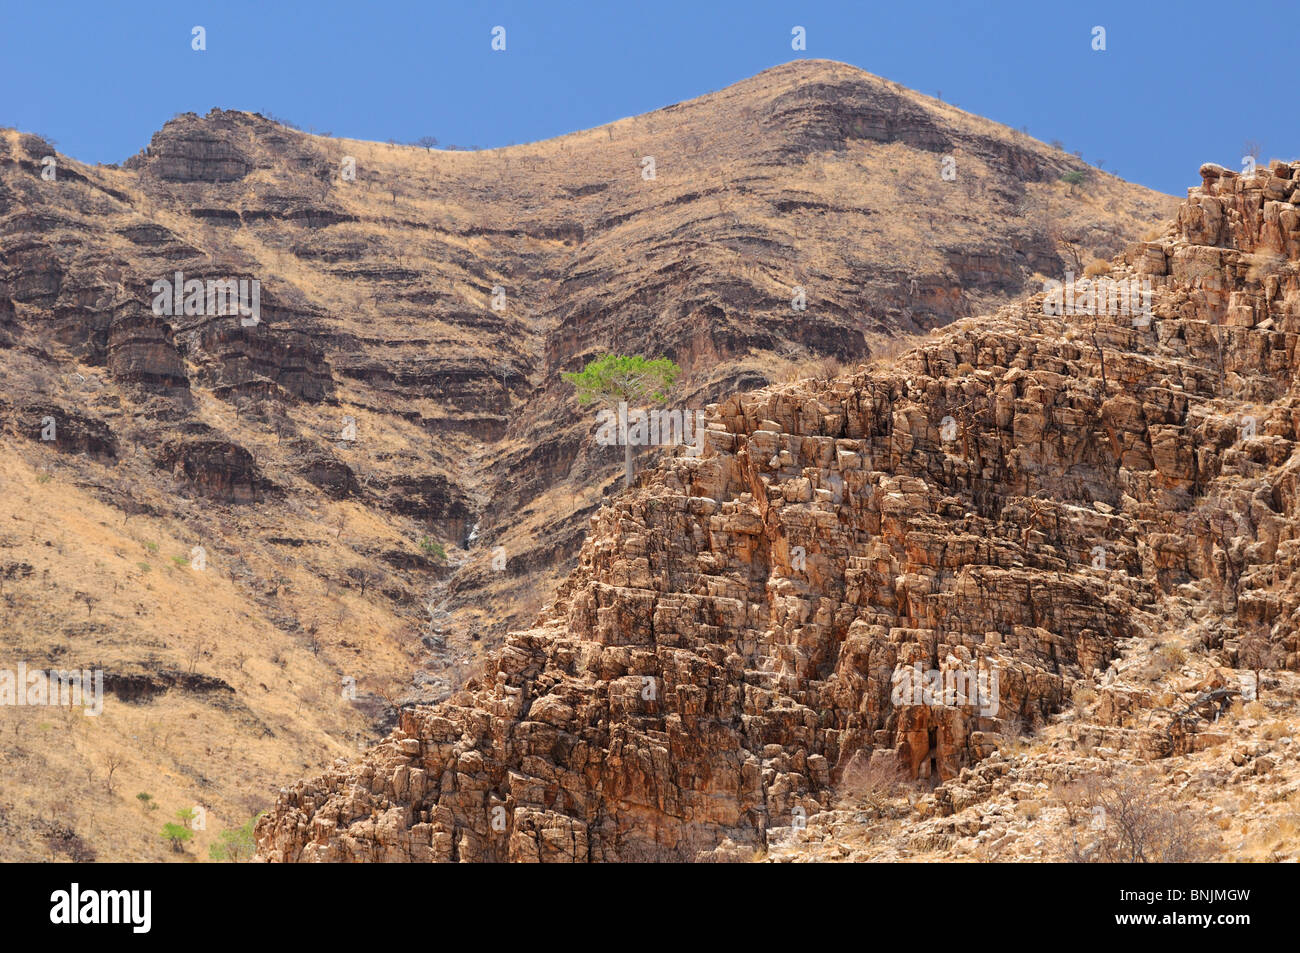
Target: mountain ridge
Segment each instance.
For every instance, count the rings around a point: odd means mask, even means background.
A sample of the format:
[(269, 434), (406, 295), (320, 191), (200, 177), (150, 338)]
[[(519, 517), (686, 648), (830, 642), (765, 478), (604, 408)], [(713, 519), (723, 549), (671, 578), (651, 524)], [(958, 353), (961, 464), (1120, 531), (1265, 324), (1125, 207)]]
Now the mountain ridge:
[[(605, 350), (671, 356), (685, 370), (672, 403), (696, 410), (736, 392), (885, 358), (917, 333), (1014, 298), (1074, 259), (1114, 254), (1170, 210), (1173, 200), (1096, 172), (1071, 186), (1058, 175), (1084, 169), (1077, 159), (833, 63), (783, 67), (688, 104), (537, 144), (483, 152), (441, 151), (312, 136), (238, 110), (176, 117), (120, 168), (87, 166), (57, 155), (39, 136), (0, 132), (0, 438), (4, 442), (6, 606), (10, 647), (34, 662), (94, 654), (123, 687), (142, 679), (156, 688), (109, 707), (101, 731), (77, 737), (94, 776), (67, 795), (78, 804), (97, 803), (110, 755), (139, 786), (164, 776), (168, 800), (208, 798), (213, 814), (238, 823), (263, 790), (385, 733), (403, 704), (447, 697), (506, 631), (531, 623), (576, 559), (591, 514), (620, 491), (619, 467), (559, 376)], [(259, 279), (261, 319), (250, 327), (231, 314), (154, 315), (152, 284), (180, 272), (189, 280)], [(142, 856), (145, 815), (114, 800), (92, 839), (114, 856)], [(19, 817), (48, 814), (42, 765), (26, 763)], [(190, 692), (173, 670), (222, 680), (234, 695)], [(203, 724), (204, 740), (161, 727), (179, 722)], [(944, 180), (940, 144), (952, 146), (956, 179)], [(205, 550), (207, 570), (188, 567), (195, 547)], [(176, 750), (141, 743), (156, 729)], [(41, 440), (44, 418), (56, 420), (57, 439)], [(796, 286), (806, 289), (806, 311), (791, 308)], [(54, 154), (55, 179), (40, 177)]]

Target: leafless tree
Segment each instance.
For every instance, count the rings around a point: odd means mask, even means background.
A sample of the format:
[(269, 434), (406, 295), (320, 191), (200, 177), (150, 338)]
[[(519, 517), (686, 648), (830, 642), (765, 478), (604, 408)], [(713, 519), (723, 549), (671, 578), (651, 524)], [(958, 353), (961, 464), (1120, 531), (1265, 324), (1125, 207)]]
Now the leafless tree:
[(111, 796), (114, 792), (114, 776), (118, 769), (123, 765), (124, 759), (120, 755), (113, 753), (105, 755), (104, 762), (106, 771), (105, 782), (106, 791)]
[(196, 634), (188, 652), (189, 670), (190, 674), (194, 673), (198, 663), (205, 651), (205, 642), (200, 634)]
[(1086, 863), (1183, 863), (1211, 860), (1217, 855), (1217, 839), (1207, 818), (1190, 809), (1188, 805), (1173, 802), (1156, 786), (1154, 777), (1139, 771), (1129, 771), (1109, 777), (1091, 775), (1081, 778), (1072, 799), (1091, 819), (1086, 833), (1071, 832), (1064, 852), (1068, 861)]
[(1285, 664), (1285, 652), (1281, 645), (1271, 641), (1268, 632), (1262, 629), (1255, 629), (1246, 633), (1239, 641), (1237, 651), (1237, 665), (1251, 670), (1254, 674), (1256, 697), (1262, 697), (1261, 672), (1266, 669), (1277, 668)]

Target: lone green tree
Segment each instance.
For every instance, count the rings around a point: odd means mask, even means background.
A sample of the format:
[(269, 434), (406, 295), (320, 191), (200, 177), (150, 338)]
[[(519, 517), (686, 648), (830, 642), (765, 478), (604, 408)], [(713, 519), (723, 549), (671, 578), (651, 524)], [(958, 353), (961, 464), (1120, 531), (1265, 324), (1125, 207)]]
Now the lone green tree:
[(171, 823), (165, 823), (159, 835), (169, 842), (173, 852), (183, 852), (185, 843), (193, 839), (194, 832), (181, 824)]
[[(648, 360), (643, 357), (607, 354), (588, 362), (581, 372), (566, 372), (561, 377), (575, 387), (579, 404), (584, 405), (596, 403), (616, 414), (621, 403), (632, 405), (646, 400), (661, 403), (666, 399), (668, 390), (680, 374), (680, 367), (668, 357)], [(623, 438), (625, 457), (625, 486), (631, 486), (634, 474), (632, 444)]]

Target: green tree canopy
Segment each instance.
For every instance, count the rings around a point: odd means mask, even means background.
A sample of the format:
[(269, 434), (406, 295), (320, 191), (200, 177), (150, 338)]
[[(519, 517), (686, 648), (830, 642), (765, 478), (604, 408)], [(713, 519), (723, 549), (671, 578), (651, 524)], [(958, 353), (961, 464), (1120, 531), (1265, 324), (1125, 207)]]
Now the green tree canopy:
[[(611, 409), (617, 408), (620, 402), (635, 404), (645, 401), (662, 402), (667, 399), (667, 393), (680, 374), (680, 367), (668, 357), (650, 360), (637, 356), (607, 354), (588, 362), (581, 372), (566, 372), (561, 377), (575, 387), (579, 403), (583, 405), (597, 402)], [(624, 468), (625, 486), (631, 486), (634, 474), (634, 468), (631, 443), (624, 443)]]
[(582, 372), (567, 372), (561, 375), (565, 381), (574, 385), (579, 403), (583, 405), (598, 402), (614, 406), (623, 400), (630, 404), (645, 400), (660, 402), (666, 399), (668, 390), (680, 375), (680, 367), (668, 357), (648, 360), (643, 357), (607, 354), (588, 362)]
[(169, 822), (163, 825), (160, 836), (169, 841), (173, 851), (179, 852), (183, 851), (184, 844), (194, 838), (194, 832), (183, 825)]

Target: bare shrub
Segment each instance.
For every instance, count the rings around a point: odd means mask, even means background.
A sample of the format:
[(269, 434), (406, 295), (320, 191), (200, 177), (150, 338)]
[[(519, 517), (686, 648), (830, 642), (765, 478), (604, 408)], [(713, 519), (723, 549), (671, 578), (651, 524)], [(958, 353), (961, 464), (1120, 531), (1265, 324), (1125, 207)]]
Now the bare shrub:
[(1072, 702), (1074, 706), (1076, 714), (1080, 717), (1085, 716), (1088, 707), (1097, 700), (1097, 694), (1090, 686), (1080, 683), (1075, 688), (1072, 694)]
[(869, 807), (878, 812), (884, 810), (893, 799), (898, 796), (907, 779), (901, 765), (895, 756), (869, 757), (865, 751), (859, 750), (852, 757), (842, 774), (838, 790), (844, 800)]
[(1086, 784), (1077, 779), (1055, 785), (1051, 792), (1052, 799), (1065, 810), (1068, 824), (1072, 827), (1078, 823), (1081, 818), (1087, 816), (1088, 800), (1090, 796), (1090, 792)]
[(1286, 662), (1286, 654), (1281, 644), (1271, 641), (1268, 631), (1252, 630), (1243, 635), (1239, 641), (1236, 656), (1237, 666), (1254, 672), (1254, 681), (1257, 697), (1261, 697), (1263, 685), (1261, 674), (1264, 670), (1284, 667)]
[(1071, 833), (1064, 853), (1067, 861), (1079, 863), (1187, 863), (1213, 860), (1218, 854), (1218, 840), (1207, 818), (1183, 804), (1173, 802), (1154, 785), (1152, 775), (1146, 772), (1132, 771), (1108, 777), (1092, 774), (1082, 778), (1067, 792), (1075, 815), (1089, 818), (1088, 831)]
[(1000, 731), (1001, 740), (1000, 749), (1011, 753), (1019, 751), (1024, 745), (1024, 737), (1026, 733), (1026, 727), (1023, 715), (1016, 713), (1010, 713), (1003, 718)]
[(110, 795), (115, 794), (115, 775), (124, 763), (124, 758), (120, 755), (114, 753), (110, 753), (104, 756), (104, 765), (106, 770), (105, 779), (105, 784), (106, 792)]
[(1187, 658), (1185, 650), (1174, 644), (1168, 643), (1158, 647), (1152, 654), (1146, 666), (1147, 674), (1154, 677), (1176, 671), (1186, 663)]
[(850, 370), (840, 359), (830, 356), (825, 356), (818, 362), (815, 376), (819, 379), (829, 380), (849, 374)]
[(96, 852), (92, 846), (74, 830), (69, 827), (61, 825), (54, 825), (46, 833), (46, 844), (51, 854), (62, 854), (75, 863), (87, 863), (94, 862), (97, 858)]

